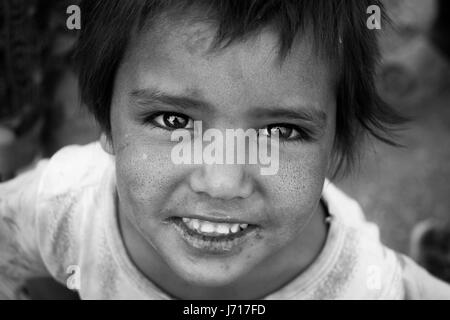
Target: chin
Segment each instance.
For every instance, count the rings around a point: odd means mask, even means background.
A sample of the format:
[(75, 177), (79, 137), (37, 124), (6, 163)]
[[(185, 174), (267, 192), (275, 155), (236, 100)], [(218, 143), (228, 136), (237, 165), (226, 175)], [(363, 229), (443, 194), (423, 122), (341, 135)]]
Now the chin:
[(192, 285), (203, 287), (223, 287), (231, 284), (237, 281), (245, 275), (249, 271), (245, 268), (241, 268), (237, 265), (224, 265), (220, 266), (215, 263), (210, 264), (206, 263), (197, 264), (187, 263), (179, 264), (180, 260), (175, 267), (174, 265), (174, 270), (183, 280)]

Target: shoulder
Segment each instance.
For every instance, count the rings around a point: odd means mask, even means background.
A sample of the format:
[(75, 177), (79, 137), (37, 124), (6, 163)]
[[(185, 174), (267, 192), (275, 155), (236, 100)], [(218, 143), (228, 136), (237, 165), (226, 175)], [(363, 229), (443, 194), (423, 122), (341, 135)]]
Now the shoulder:
[(38, 242), (41, 254), (47, 268), (55, 278), (61, 281), (66, 277), (66, 269), (72, 265), (76, 265), (83, 244), (87, 238), (86, 234), (92, 231), (91, 228), (95, 228), (95, 214), (98, 209), (98, 198), (106, 189), (101, 186), (106, 175), (113, 175), (114, 162), (112, 157), (103, 151), (99, 143), (93, 143), (85, 146), (71, 146), (63, 148), (49, 160), (39, 186), (37, 198)]
[(377, 225), (367, 220), (364, 213), (363, 209), (357, 201), (346, 194), (330, 181), (326, 180), (323, 189), (322, 196), (328, 207), (329, 212), (331, 216), (338, 220), (347, 227), (354, 228), (358, 230), (364, 230), (364, 234), (372, 237), (375, 239), (379, 239), (379, 229)]
[(406, 256), (402, 255), (397, 255), (402, 268), (402, 276), (405, 287), (405, 299), (431, 299), (435, 300), (437, 299), (450, 300), (450, 284), (444, 282), (436, 278), (423, 268), (414, 262), (413, 260)]
[(367, 220), (361, 207), (356, 200), (347, 195), (330, 182), (326, 181), (323, 193), (323, 197), (328, 206), (335, 230), (339, 229), (342, 236), (342, 245), (337, 263), (348, 275), (349, 279), (346, 297), (352, 299), (403, 299), (404, 291), (401, 276), (401, 269), (394, 251), (384, 246), (381, 241), (378, 226), (374, 223)]
[(334, 185), (327, 181), (324, 187), (323, 197), (329, 207), (330, 213), (344, 235), (345, 239), (342, 252), (352, 253), (354, 269), (353, 279), (350, 292), (359, 298), (380, 299), (450, 299), (450, 286), (434, 277), (408, 257), (385, 246), (381, 241), (378, 227), (375, 223), (367, 221), (360, 205), (353, 199), (340, 190)]
[(66, 147), (57, 152), (49, 161), (44, 176), (43, 174), (40, 190), (40, 196), (51, 197), (55, 195), (64, 193), (74, 189), (86, 187), (90, 185), (98, 183), (105, 170), (112, 161), (112, 157), (103, 150), (98, 142), (95, 142), (84, 146), (75, 145)]

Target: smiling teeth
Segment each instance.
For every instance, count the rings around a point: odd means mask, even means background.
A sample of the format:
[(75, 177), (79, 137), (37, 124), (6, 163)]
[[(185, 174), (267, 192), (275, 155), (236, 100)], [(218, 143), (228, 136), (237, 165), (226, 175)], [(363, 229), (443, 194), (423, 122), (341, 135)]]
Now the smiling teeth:
[(188, 228), (202, 233), (209, 234), (215, 234), (226, 235), (232, 233), (236, 233), (247, 228), (249, 224), (240, 224), (220, 223), (216, 223), (210, 222), (203, 220), (186, 218), (182, 218), (182, 220)]

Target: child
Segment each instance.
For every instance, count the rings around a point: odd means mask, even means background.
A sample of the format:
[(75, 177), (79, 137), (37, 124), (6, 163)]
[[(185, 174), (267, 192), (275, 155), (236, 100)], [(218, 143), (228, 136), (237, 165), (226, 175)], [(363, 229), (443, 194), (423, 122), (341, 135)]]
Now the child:
[[(325, 179), (326, 175), (347, 171), (366, 132), (390, 144), (388, 129), (403, 120), (379, 100), (372, 81), (377, 57), (376, 31), (366, 28), (367, 7), (379, 1), (271, 1), (249, 0), (177, 1), (100, 0), (82, 2), (83, 21), (78, 52), (82, 98), (103, 128), (102, 141), (83, 147), (75, 146), (64, 148), (49, 160), (40, 162), (34, 170), (0, 186), (0, 292), (7, 298), (17, 297), (20, 283), (27, 277), (48, 274), (78, 291), (82, 299), (393, 299), (450, 298), (450, 287), (431, 276), (408, 258), (384, 247), (380, 242), (377, 228), (365, 221), (359, 206)], [(275, 175), (261, 175), (256, 164), (174, 164), (170, 156), (176, 143), (170, 135), (180, 129), (192, 131), (194, 121), (201, 121), (204, 129), (258, 129), (260, 133), (279, 138), (279, 169)]]

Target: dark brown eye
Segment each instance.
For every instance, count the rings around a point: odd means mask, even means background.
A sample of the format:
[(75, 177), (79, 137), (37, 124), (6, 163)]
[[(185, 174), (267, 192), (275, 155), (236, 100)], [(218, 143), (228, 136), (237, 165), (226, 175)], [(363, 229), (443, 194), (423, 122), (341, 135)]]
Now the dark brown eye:
[(170, 130), (183, 129), (189, 129), (193, 128), (193, 120), (190, 118), (186, 116), (180, 114), (168, 113), (163, 113), (155, 117), (153, 121), (159, 126), (163, 128), (172, 129)]
[(266, 127), (262, 133), (265, 135), (269, 136), (269, 137), (275, 134), (278, 134), (278, 138), (284, 140), (297, 140), (302, 138), (300, 133), (298, 129), (294, 128), (296, 127), (291, 125), (285, 124), (274, 124)]
[(291, 127), (289, 127), (278, 125), (268, 126), (269, 136), (271, 136), (274, 134), (278, 133), (278, 137), (282, 139), (289, 139), (292, 134), (292, 132), (295, 130)]

